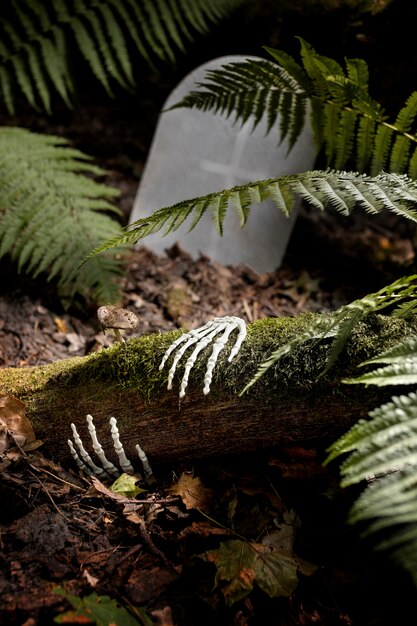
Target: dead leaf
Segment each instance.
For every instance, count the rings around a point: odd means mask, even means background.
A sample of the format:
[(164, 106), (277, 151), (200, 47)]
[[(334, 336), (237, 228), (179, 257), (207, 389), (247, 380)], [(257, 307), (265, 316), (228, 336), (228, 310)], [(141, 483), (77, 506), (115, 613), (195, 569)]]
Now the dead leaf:
[(188, 526), (180, 532), (178, 536), (180, 540), (188, 537), (189, 536), (195, 535), (203, 538), (213, 536), (220, 536), (235, 535), (233, 530), (221, 527), (215, 526), (207, 522), (194, 522)]
[(68, 332), (68, 328), (66, 322), (66, 321), (61, 318), (57, 317), (54, 317), (54, 322), (58, 332), (64, 333), (64, 334)]
[(37, 440), (31, 424), (25, 413), (25, 404), (16, 397), (9, 395), (0, 395), (0, 453), (4, 452), (10, 445), (10, 437), (21, 447), (32, 444)]
[[(91, 476), (91, 481), (93, 485), (95, 491), (100, 493), (108, 497), (113, 500), (117, 501), (122, 504), (127, 504), (132, 502), (132, 500), (121, 494), (115, 492), (105, 485), (97, 478), (95, 476)], [(86, 495), (91, 496), (91, 490), (88, 490)]]
[(167, 606), (162, 609), (152, 611), (150, 614), (158, 620), (157, 623), (158, 626), (174, 626), (171, 608)]
[(189, 288), (184, 284), (178, 283), (171, 286), (166, 295), (166, 308), (169, 315), (174, 321), (179, 321), (188, 316), (192, 310), (192, 297)]
[(126, 591), (128, 592), (130, 600), (136, 605), (146, 603), (159, 597), (174, 581), (178, 579), (180, 572), (176, 569), (172, 567), (168, 567), (154, 566), (155, 567), (136, 568), (129, 576), (126, 586)]
[(78, 334), (74, 332), (65, 333), (65, 337), (68, 343), (68, 353), (74, 353), (79, 351), (84, 350), (87, 342), (87, 338), (85, 336)]
[(187, 509), (200, 509), (204, 511), (208, 510), (214, 495), (212, 491), (204, 486), (200, 478), (192, 476), (190, 473), (184, 472), (179, 479), (177, 483), (171, 486), (168, 490), (168, 492), (174, 495), (179, 495)]
[(91, 587), (95, 588), (97, 585), (99, 581), (99, 578), (96, 577), (89, 573), (90, 572), (86, 569), (83, 569), (82, 572), (83, 576)]

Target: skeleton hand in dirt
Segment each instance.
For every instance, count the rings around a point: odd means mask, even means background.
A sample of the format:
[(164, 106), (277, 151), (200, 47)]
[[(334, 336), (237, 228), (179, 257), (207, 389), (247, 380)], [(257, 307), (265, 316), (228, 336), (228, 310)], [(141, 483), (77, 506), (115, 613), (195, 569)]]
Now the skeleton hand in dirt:
[[(92, 415), (87, 415), (86, 421), (88, 430), (91, 440), (93, 449), (99, 460), (101, 466), (97, 465), (93, 460), (85, 448), (81, 438), (76, 428), (75, 424), (71, 424), (72, 431), (74, 439), (74, 443), (69, 438), (68, 443), (71, 454), (77, 465), (81, 469), (89, 475), (94, 475), (101, 479), (106, 478), (116, 478), (120, 475), (120, 471), (112, 462), (108, 460), (102, 447), (98, 439)], [(109, 419), (110, 431), (113, 441), (113, 446), (118, 458), (122, 472), (129, 473), (133, 473), (134, 469), (131, 463), (127, 458), (122, 444), (120, 438), (116, 418), (112, 417)], [(137, 443), (136, 449), (144, 470), (145, 478), (150, 478), (153, 473), (145, 453)]]
[(231, 334), (234, 330), (238, 330), (238, 334), (227, 361), (231, 362), (234, 357), (238, 352), (246, 336), (246, 325), (243, 319), (233, 316), (215, 318), (203, 326), (184, 334), (174, 342), (173, 342), (165, 353), (159, 368), (162, 371), (168, 358), (179, 347), (168, 374), (168, 383), (167, 388), (171, 389), (174, 376), (179, 362), (188, 348), (195, 346), (192, 352), (185, 363), (185, 368), (180, 387), (179, 398), (184, 397), (189, 377), (190, 372), (195, 363), (200, 352), (214, 340), (213, 348), (207, 363), (207, 367), (205, 376), (203, 393), (208, 395), (213, 375), (213, 371), (220, 353), (224, 348)]

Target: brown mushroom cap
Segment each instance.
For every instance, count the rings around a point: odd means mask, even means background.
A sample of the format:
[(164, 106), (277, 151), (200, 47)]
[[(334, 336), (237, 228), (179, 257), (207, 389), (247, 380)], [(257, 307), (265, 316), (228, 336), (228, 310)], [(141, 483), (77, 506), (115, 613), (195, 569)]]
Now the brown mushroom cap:
[(137, 316), (133, 312), (113, 305), (103, 306), (98, 308), (97, 315), (100, 325), (103, 330), (108, 329), (123, 329), (121, 330), (133, 329), (137, 327), (139, 321)]

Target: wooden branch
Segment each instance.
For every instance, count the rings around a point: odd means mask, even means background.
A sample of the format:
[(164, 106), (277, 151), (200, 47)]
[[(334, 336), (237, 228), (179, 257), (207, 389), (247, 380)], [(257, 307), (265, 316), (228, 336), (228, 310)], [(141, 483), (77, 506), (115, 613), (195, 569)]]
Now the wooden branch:
[(323, 450), (359, 419), (398, 391), (341, 384), (341, 379), (357, 374), (357, 363), (385, 349), (416, 330), (416, 323), (383, 316), (373, 316), (358, 326), (337, 365), (327, 376), (319, 378), (330, 341), (314, 342), (283, 359), (242, 397), (239, 393), (271, 351), (304, 329), (313, 317), (309, 314), (294, 318), (281, 318), (262, 320), (251, 325), (241, 351), (231, 364), (227, 363), (227, 348), (217, 364), (210, 394), (204, 397), (202, 389), (207, 356), (201, 357), (192, 371), (186, 397), (179, 402), (178, 391), (182, 370), (178, 371), (173, 391), (166, 391), (167, 372), (157, 370), (163, 353), (179, 333), (155, 334), (132, 340), (84, 357), (60, 361), (46, 366), (0, 369), (0, 393), (14, 395), (23, 401), (38, 438), (45, 442), (45, 449), (61, 462), (69, 459), (68, 438), (72, 438), (70, 425), (73, 421), (86, 444), (91, 451), (85, 418), (88, 413), (93, 415), (99, 439), (107, 451), (112, 451), (108, 422), (111, 415), (117, 418), (121, 439), (129, 457), (135, 458), (134, 444), (140, 443), (153, 465), (168, 461), (188, 460), (270, 449), (285, 445), (319, 445)]

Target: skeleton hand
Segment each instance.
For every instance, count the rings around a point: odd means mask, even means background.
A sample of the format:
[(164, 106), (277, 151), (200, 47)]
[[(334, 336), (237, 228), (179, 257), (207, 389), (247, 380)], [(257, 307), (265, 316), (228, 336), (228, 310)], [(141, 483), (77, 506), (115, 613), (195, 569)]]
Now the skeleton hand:
[[(97, 436), (92, 415), (87, 415), (86, 419), (88, 430), (91, 440), (93, 449), (97, 456), (100, 462), (102, 467), (96, 465), (85, 448), (80, 436), (77, 431), (75, 424), (71, 424), (75, 447), (71, 439), (67, 440), (71, 454), (80, 469), (90, 475), (94, 475), (100, 478), (118, 477), (121, 474), (114, 464), (108, 460)], [(127, 458), (122, 444), (120, 438), (116, 418), (111, 417), (109, 421), (111, 435), (113, 440), (113, 446), (118, 458), (122, 472), (131, 473), (135, 470), (131, 463)], [(145, 453), (137, 443), (136, 449), (144, 470), (145, 478), (150, 478), (153, 473)], [(77, 452), (75, 445), (78, 449), (80, 456)]]
[(213, 348), (207, 363), (207, 368), (204, 380), (203, 394), (209, 394), (214, 368), (220, 352), (225, 346), (231, 333), (235, 330), (239, 331), (237, 338), (228, 358), (228, 362), (231, 362), (234, 357), (238, 352), (246, 336), (246, 325), (243, 319), (233, 316), (216, 318), (201, 327), (186, 333), (170, 345), (164, 356), (158, 369), (162, 370), (167, 360), (173, 351), (179, 346), (181, 346), (175, 356), (168, 375), (168, 383), (167, 388), (171, 389), (177, 365), (187, 349), (195, 345), (194, 349), (186, 362), (183, 376), (180, 387), (179, 398), (184, 397), (190, 372), (195, 363), (200, 352), (212, 342), (217, 335), (221, 335), (214, 342)]

